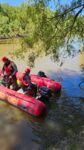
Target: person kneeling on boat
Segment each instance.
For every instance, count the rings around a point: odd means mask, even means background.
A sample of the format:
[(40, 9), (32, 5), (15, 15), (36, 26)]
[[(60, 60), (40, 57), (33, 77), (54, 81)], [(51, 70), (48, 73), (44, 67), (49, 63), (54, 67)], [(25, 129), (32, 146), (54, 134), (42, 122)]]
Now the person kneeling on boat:
[(36, 96), (37, 90), (37, 86), (31, 83), (30, 72), (30, 68), (26, 67), (25, 72), (22, 79), (22, 88), (25, 93), (25, 94), (33, 96)]
[(8, 57), (3, 57), (2, 60), (4, 64), (2, 70), (3, 79), (2, 82), (6, 87), (10, 88), (11, 84), (12, 85), (12, 89), (15, 90), (17, 90), (18, 86), (17, 83), (16, 74), (18, 70), (16, 64), (12, 61), (7, 58)]

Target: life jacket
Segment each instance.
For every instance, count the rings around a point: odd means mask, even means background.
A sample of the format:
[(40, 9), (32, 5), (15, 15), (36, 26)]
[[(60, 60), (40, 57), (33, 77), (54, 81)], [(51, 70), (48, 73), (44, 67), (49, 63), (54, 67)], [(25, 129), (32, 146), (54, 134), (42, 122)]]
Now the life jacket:
[(22, 85), (29, 86), (29, 84), (26, 80), (22, 79)]
[(10, 74), (14, 71), (13, 70), (11, 66), (11, 62), (8, 66), (4, 65), (4, 75), (9, 75), (7, 76), (12, 75)]
[(29, 85), (28, 81), (24, 78), (24, 74), (22, 80), (22, 85), (26, 86), (30, 86)]

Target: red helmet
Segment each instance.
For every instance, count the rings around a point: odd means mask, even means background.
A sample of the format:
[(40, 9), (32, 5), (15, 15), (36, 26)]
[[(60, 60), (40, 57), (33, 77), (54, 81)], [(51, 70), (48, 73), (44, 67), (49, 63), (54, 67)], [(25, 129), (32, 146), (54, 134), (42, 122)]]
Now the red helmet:
[(25, 71), (26, 73), (30, 73), (30, 68), (26, 67)]
[(8, 58), (4, 56), (4, 58), (3, 56), (1, 60), (4, 62), (8, 61), (9, 59)]

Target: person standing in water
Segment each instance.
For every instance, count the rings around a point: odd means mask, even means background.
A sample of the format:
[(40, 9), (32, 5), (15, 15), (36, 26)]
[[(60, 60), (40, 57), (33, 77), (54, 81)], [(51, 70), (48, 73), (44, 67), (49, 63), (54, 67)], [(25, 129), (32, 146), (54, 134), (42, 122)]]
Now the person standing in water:
[(1, 59), (4, 64), (2, 68), (3, 82), (6, 81), (7, 81), (7, 87), (10, 88), (11, 84), (13, 86), (13, 90), (17, 90), (18, 86), (17, 83), (16, 74), (18, 70), (16, 64), (12, 61), (6, 57), (5, 56)]

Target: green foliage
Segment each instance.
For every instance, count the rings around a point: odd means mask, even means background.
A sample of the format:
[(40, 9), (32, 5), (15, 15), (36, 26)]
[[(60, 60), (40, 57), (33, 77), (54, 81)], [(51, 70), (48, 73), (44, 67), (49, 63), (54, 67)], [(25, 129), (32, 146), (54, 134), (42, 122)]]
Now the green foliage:
[(18, 52), (21, 57), (25, 52), (29, 52), (29, 56), (28, 59), (32, 58), (33, 55), (33, 61), (34, 63), (34, 59), (43, 53), (46, 55), (51, 54), (55, 61), (59, 59), (59, 51), (61, 47), (64, 47), (68, 53), (70, 55), (72, 50), (73, 52), (73, 47), (71, 42), (74, 38), (81, 39), (83, 44), (84, 44), (84, 12), (83, 14), (84, 6), (84, 1), (82, 0), (74, 0), (68, 5), (62, 5), (60, 0), (55, 1), (53, 0), (56, 6), (56, 10), (52, 10), (49, 8), (49, 4), (52, 0), (27, 0), (27, 2), (22, 4), (21, 6), (16, 7), (10, 6), (7, 4), (1, 4), (0, 7), (0, 38), (4, 37), (8, 38), (18, 36), (22, 36), (23, 38), (21, 41), (22, 49), (15, 53), (16, 57), (18, 54)]

